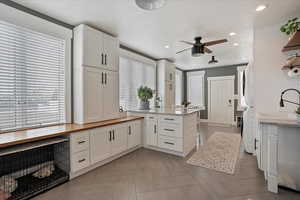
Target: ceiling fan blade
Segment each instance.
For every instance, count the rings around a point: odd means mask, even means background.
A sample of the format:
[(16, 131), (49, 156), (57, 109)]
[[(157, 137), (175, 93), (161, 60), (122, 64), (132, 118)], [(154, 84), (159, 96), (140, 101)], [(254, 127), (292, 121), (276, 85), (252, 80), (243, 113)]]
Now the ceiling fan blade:
[(188, 50), (192, 49), (192, 46), (191, 48), (187, 48), (182, 50), (178, 52), (175, 53), (178, 54)]
[(212, 50), (208, 49), (210, 48), (204, 47), (204, 50), (205, 52), (210, 54), (211, 52), (212, 54)]
[(185, 43), (190, 45), (194, 45), (194, 43), (186, 41), (181, 41), (179, 42)]
[(227, 39), (221, 39), (223, 40), (218, 40), (207, 42), (204, 43), (205, 46), (210, 46), (218, 44), (224, 43), (228, 41)]

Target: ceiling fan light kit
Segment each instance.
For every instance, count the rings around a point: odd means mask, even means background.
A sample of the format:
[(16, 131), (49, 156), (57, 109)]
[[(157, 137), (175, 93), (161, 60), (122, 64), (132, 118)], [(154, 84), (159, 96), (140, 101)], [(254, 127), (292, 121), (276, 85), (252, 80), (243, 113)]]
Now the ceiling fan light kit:
[(135, 0), (136, 4), (141, 8), (145, 10), (153, 10), (163, 7), (165, 4), (166, 0)]

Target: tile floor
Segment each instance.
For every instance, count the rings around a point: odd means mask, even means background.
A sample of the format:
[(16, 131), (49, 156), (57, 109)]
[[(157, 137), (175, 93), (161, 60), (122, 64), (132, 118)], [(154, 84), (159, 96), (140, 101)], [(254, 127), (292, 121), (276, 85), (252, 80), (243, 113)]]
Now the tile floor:
[[(241, 151), (235, 174), (230, 175), (186, 164), (186, 159), (166, 154), (145, 149), (140, 149), (106, 165), (98, 168), (69, 182), (47, 192), (33, 199), (36, 200), (300, 200), (300, 193), (293, 192), (288, 190), (280, 189), (280, 194), (276, 195), (268, 192), (266, 184), (264, 180), (263, 173), (257, 169), (256, 162), (256, 158)], [(219, 127), (215, 127), (203, 125), (201, 131), (204, 141), (216, 131), (234, 133), (238, 133), (237, 129), (233, 128)]]

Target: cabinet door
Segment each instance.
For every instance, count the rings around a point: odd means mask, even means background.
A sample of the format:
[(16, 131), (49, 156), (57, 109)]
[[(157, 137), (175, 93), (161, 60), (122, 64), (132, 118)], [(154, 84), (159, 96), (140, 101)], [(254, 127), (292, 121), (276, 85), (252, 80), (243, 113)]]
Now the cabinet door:
[(86, 67), (84, 70), (83, 80), (84, 84), (84, 89), (83, 87), (84, 95), (84, 103), (83, 101), (84, 109), (84, 123), (95, 122), (101, 120), (103, 107), (102, 106), (102, 72), (101, 70), (94, 69)]
[(112, 144), (111, 148), (112, 154), (111, 154), (112, 156), (120, 153), (126, 150), (127, 148), (127, 134), (128, 136), (127, 130), (128, 130), (125, 125), (116, 125), (118, 126), (114, 126), (111, 128), (112, 132)]
[(136, 121), (136, 122), (129, 123), (128, 126), (128, 149), (132, 148), (141, 144), (141, 123), (140, 121)]
[(166, 81), (165, 84), (166, 88), (165, 89), (165, 97), (164, 101), (165, 99), (164, 106), (167, 107), (171, 107), (175, 105), (175, 85), (173, 81)]
[(101, 161), (111, 156), (111, 144), (112, 142), (110, 140), (109, 129), (105, 128), (95, 128), (97, 129), (92, 129), (90, 135), (90, 145), (91, 163), (93, 164)]
[(103, 41), (104, 45), (105, 61), (104, 67), (109, 70), (116, 71), (118, 71), (119, 67), (118, 63), (119, 55), (119, 44), (118, 39), (108, 35), (104, 34), (103, 36), (104, 40)]
[(119, 114), (119, 75), (117, 72), (107, 71), (105, 69), (104, 76), (104, 83), (103, 88), (104, 86), (103, 95), (103, 119), (110, 119), (117, 118)]
[(102, 67), (103, 60), (101, 59), (104, 59), (103, 42), (103, 36), (101, 32), (87, 26), (86, 25), (83, 29), (83, 59), (82, 64), (88, 66), (98, 67)]
[(155, 120), (146, 120), (146, 137), (147, 145), (154, 146), (158, 146), (158, 132), (157, 121)]

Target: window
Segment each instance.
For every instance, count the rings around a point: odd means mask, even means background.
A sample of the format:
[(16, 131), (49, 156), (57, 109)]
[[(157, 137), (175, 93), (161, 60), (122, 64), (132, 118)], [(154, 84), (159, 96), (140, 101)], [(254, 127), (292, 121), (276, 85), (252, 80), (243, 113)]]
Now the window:
[(238, 74), (238, 94), (239, 98), (238, 99), (238, 103), (237, 110), (242, 111), (244, 111), (247, 106), (246, 103), (245, 99), (245, 95), (246, 73), (246, 66), (242, 66), (237, 68)]
[[(155, 65), (151, 65), (126, 57), (120, 57), (120, 67), (119, 71), (120, 75), (120, 105), (126, 110), (132, 109), (136, 109), (139, 104), (139, 100), (137, 94), (137, 89), (141, 86), (145, 86), (149, 87), (154, 90), (156, 85), (156, 70)], [(149, 102), (153, 105), (154, 101), (153, 99)]]
[(205, 109), (204, 96), (204, 78), (205, 72), (203, 71), (199, 71), (201, 72), (188, 72), (187, 75), (187, 84), (188, 92), (187, 90), (188, 99), (191, 103), (191, 105), (197, 106), (203, 109)]
[(183, 81), (182, 76), (182, 72), (180, 70), (176, 70), (176, 79), (175, 77), (176, 81), (175, 79), (176, 83), (175, 81), (176, 89), (175, 94), (176, 100), (175, 98), (176, 102), (175, 101), (176, 105), (181, 105), (182, 103), (182, 98), (183, 100), (182, 95), (183, 97), (182, 93)]
[(9, 131), (33, 127), (64, 123), (65, 121), (65, 41), (60, 39), (7, 23), (0, 20), (0, 131)]

